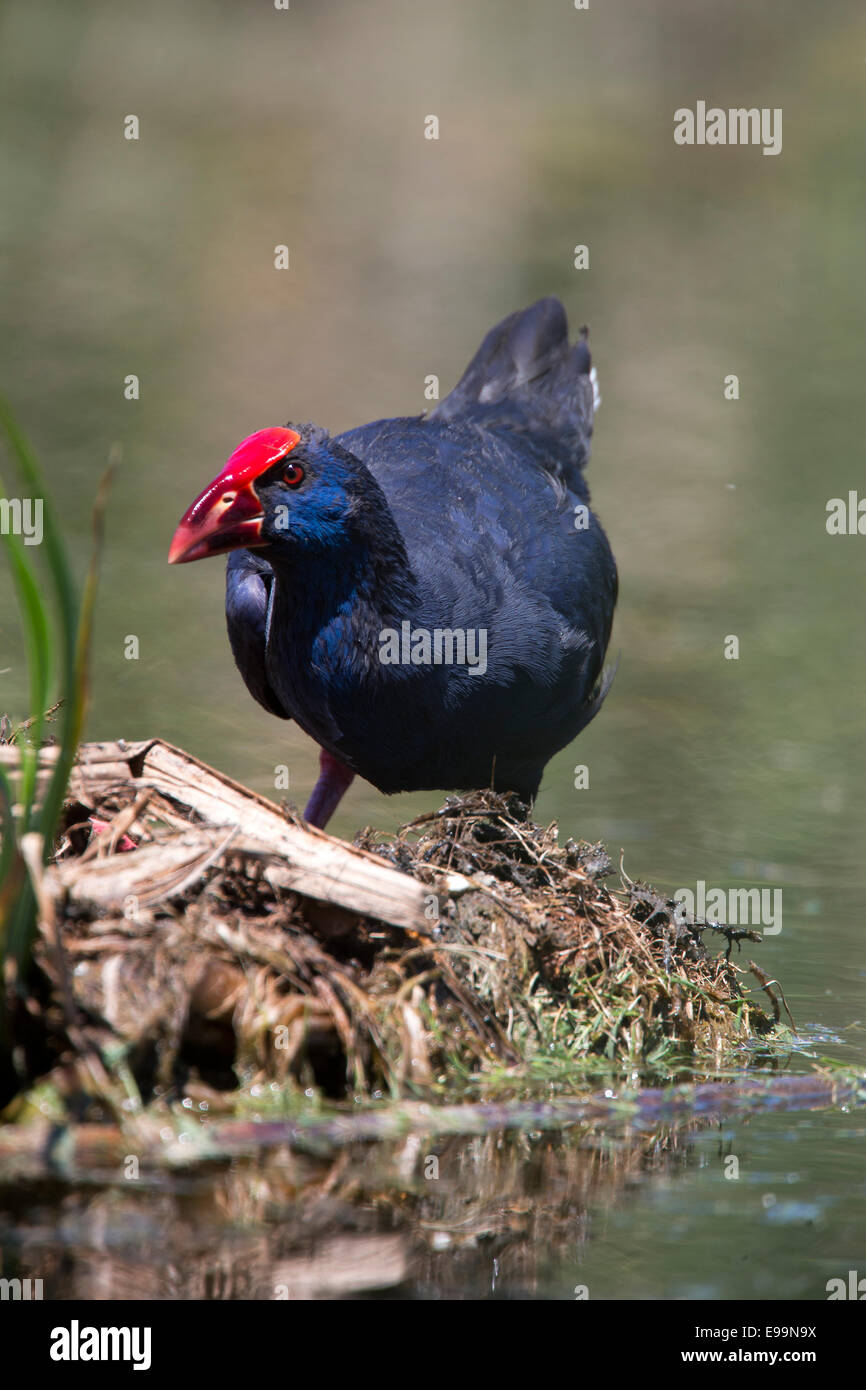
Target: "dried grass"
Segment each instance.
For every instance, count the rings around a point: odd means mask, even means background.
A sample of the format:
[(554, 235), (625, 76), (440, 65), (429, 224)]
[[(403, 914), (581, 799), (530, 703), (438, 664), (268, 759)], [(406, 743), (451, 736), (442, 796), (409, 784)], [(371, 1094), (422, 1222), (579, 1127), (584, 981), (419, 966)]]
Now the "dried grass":
[[(669, 1077), (686, 1062), (712, 1069), (737, 1042), (768, 1030), (773, 1022), (747, 998), (736, 963), (705, 948), (706, 925), (676, 922), (672, 904), (623, 874), (618, 888), (607, 886), (613, 870), (602, 846), (559, 842), (556, 826), (534, 826), (516, 801), (489, 791), (455, 799), (388, 838), (368, 829), (353, 847), (331, 839), (166, 744), (83, 748), (56, 860), (40, 886), (42, 937), (23, 1036), (24, 1080), (60, 1065), (76, 1067), (85, 1053), (122, 1066), (131, 1087), (145, 1098), (197, 1086), (231, 1093), (237, 1085), (287, 1084), (332, 1096), (477, 1094), (494, 1085), (519, 1088), (534, 1069), (564, 1081), (595, 1059), (622, 1070)], [(761, 982), (779, 1017), (772, 981)], [(108, 827), (92, 834), (91, 816)], [(351, 910), (360, 895), (365, 911)]]

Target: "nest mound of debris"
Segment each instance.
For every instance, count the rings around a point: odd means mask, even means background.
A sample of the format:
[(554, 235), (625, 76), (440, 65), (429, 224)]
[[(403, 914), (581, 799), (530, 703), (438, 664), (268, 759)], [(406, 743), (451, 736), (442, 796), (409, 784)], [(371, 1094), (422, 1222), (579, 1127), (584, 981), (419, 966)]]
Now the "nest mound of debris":
[(353, 846), (306, 826), (291, 810), (277, 806), (161, 740), (83, 746), (70, 784), (63, 837), (39, 887), (40, 941), (28, 995), (16, 1022), (22, 1085), (50, 1072), (118, 1067), (144, 1100), (159, 1096), (231, 1093), (243, 1086), (291, 1081), (330, 1097), (463, 1094), (492, 1073), (519, 1078), (534, 1059), (578, 1062), (594, 1056), (644, 1071), (664, 1062), (717, 1064), (732, 1045), (771, 1030), (781, 1011), (773, 983), (750, 961), (748, 965), (771, 1004), (773, 1019), (752, 1001), (732, 947), (757, 934), (678, 920), (672, 902), (624, 876), (611, 888), (612, 865), (602, 846), (559, 841), (556, 825), (534, 826), (519, 802), (491, 791), (455, 798), (389, 837), (367, 829)]

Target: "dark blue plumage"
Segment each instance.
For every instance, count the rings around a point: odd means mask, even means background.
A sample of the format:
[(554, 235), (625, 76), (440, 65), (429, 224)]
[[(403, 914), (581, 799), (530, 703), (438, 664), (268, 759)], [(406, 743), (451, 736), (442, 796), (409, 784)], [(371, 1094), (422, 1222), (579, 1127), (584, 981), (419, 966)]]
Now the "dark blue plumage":
[[(615, 564), (604, 532), (592, 513), (583, 472), (592, 431), (593, 391), (586, 338), (570, 347), (564, 310), (558, 300), (548, 298), (506, 319), (490, 332), (456, 388), (426, 417), (377, 421), (333, 438), (312, 426), (293, 426), (301, 440), (287, 456), (303, 479), (288, 485), (278, 463), (254, 484), (264, 515), (255, 549), (234, 549), (228, 559), (226, 610), (232, 650), (250, 691), (270, 712), (294, 718), (329, 754), (385, 792), (491, 786), (534, 798), (546, 762), (591, 720), (603, 699), (602, 670), (618, 590)], [(470, 664), (386, 664), (383, 631), (403, 634), (406, 621), (414, 634), (446, 629), (475, 634), (476, 671)], [(479, 656), (486, 632), (486, 670)]]

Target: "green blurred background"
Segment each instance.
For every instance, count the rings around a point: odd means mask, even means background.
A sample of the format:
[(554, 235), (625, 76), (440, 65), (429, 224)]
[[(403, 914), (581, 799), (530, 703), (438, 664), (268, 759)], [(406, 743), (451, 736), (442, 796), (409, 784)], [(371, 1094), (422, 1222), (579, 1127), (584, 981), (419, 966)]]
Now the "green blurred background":
[[(621, 666), (601, 718), (548, 768), (537, 810), (569, 835), (604, 839), (630, 872), (665, 886), (781, 886), (785, 929), (756, 952), (765, 969), (782, 977), (797, 1023), (835, 1031), (818, 1049), (863, 1062), (864, 894), (864, 537), (828, 537), (825, 503), (862, 485), (865, 172), (864, 11), (859, 3), (631, 1), (577, 12), (567, 0), (375, 0), (294, 0), (288, 13), (260, 3), (5, 0), (0, 11), (0, 380), (47, 467), (79, 571), (87, 561), (92, 494), (113, 444), (124, 455), (111, 500), (96, 641), (90, 738), (163, 736), (271, 795), (275, 763), (290, 764), (292, 798), (303, 804), (316, 773), (314, 746), (255, 706), (234, 669), (223, 629), (221, 562), (168, 569), (165, 552), (178, 517), (243, 435), (268, 424), (312, 418), (336, 431), (379, 416), (422, 411), (428, 373), (450, 388), (491, 323), (545, 293), (561, 295), (576, 326), (588, 320), (603, 393), (589, 480), (621, 569), (621, 597), (612, 646)], [(770, 159), (757, 148), (680, 148), (673, 143), (673, 110), (698, 102), (783, 109), (783, 153)], [(828, 1128), (807, 1166), (805, 1211), (847, 1207), (820, 1235), (830, 1274), (847, 1258), (861, 1187), (840, 1134)], [(388, 799), (356, 783), (332, 826), (346, 836), (368, 821), (386, 829), (440, 801), (435, 794)], [(681, 1231), (659, 1194), (629, 1225), (629, 1292), (642, 1296), (663, 1234)], [(752, 1288), (717, 1270), (711, 1291), (815, 1297), (812, 1273), (788, 1269), (784, 1247), (763, 1230), (766, 1269)], [(26, 680), (10, 584), (0, 599), (0, 710), (26, 714)], [(772, 1126), (758, 1136), (765, 1169), (791, 1167)], [(728, 1217), (708, 1203), (706, 1238), (715, 1250)], [(681, 1297), (682, 1257), (672, 1248), (665, 1288)], [(618, 1280), (623, 1266), (613, 1240), (600, 1277)], [(764, 1220), (757, 1188), (740, 1214), (747, 1224)], [(291, 269), (273, 269), (275, 244), (290, 245)], [(124, 400), (124, 377), (140, 376), (141, 400)], [(590, 269), (573, 269), (575, 244), (589, 244)], [(590, 789), (573, 789), (574, 764), (589, 766)], [(724, 400), (724, 376), (739, 376), (740, 400)], [(122, 138), (127, 114), (140, 117), (140, 140)], [(740, 660), (723, 659), (726, 635), (740, 637)], [(426, 115), (439, 116), (440, 140), (424, 140)], [(140, 660), (124, 660), (126, 635), (139, 636)]]
[[(588, 320), (603, 393), (589, 480), (620, 565), (622, 589), (613, 645), (621, 664), (603, 716), (549, 768), (537, 809), (569, 834), (605, 838), (629, 869), (666, 885), (766, 883), (785, 888), (785, 930), (763, 952), (796, 992), (834, 955), (841, 989), (863, 968), (863, 583), (866, 537), (828, 537), (824, 507), (862, 479), (864, 273), (863, 9), (858, 5), (633, 3), (578, 12), (565, 3), (303, 3), (281, 13), (264, 3), (5, 3), (0, 16), (2, 383), (45, 462), (79, 568), (86, 560), (93, 488), (115, 442), (124, 456), (111, 501), (96, 643), (91, 738), (165, 736), (267, 793), (277, 763), (289, 763), (292, 797), (302, 804), (316, 774), (314, 746), (253, 704), (233, 666), (223, 629), (221, 561), (170, 570), (164, 556), (176, 519), (245, 433), (293, 417), (341, 429), (377, 416), (422, 411), (425, 375), (436, 372), (445, 393), (492, 322), (546, 292), (562, 296), (575, 326)], [(698, 101), (783, 108), (783, 152), (675, 146), (673, 109)], [(435, 794), (387, 799), (356, 783), (333, 826), (342, 835), (369, 821), (386, 828), (439, 801)], [(0, 619), (0, 708), (23, 715), (27, 689), (9, 584), (4, 585)], [(275, 244), (290, 245), (291, 269), (273, 269)], [(575, 763), (590, 767), (590, 789), (573, 790)], [(140, 376), (141, 400), (124, 400), (126, 374)], [(573, 269), (575, 244), (590, 246), (590, 269)], [(725, 635), (740, 636), (740, 660), (723, 659)], [(723, 378), (737, 373), (741, 399), (724, 400)], [(125, 115), (140, 117), (140, 140), (123, 139)], [(424, 140), (425, 115), (440, 117), (440, 140)], [(139, 636), (140, 660), (123, 658), (127, 634)]]

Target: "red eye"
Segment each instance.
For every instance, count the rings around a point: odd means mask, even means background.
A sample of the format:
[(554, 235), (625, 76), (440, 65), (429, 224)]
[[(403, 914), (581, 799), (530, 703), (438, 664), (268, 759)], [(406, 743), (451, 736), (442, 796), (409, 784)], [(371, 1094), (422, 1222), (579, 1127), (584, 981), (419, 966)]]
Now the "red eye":
[(303, 481), (305, 474), (303, 467), (298, 463), (289, 461), (286, 464), (283, 471), (283, 481), (288, 485), (292, 487), (296, 487)]

